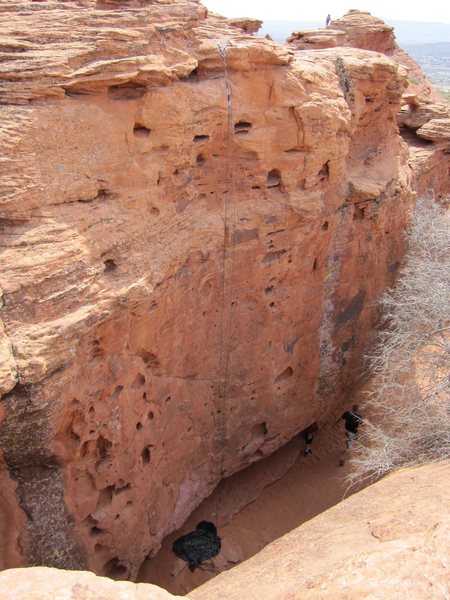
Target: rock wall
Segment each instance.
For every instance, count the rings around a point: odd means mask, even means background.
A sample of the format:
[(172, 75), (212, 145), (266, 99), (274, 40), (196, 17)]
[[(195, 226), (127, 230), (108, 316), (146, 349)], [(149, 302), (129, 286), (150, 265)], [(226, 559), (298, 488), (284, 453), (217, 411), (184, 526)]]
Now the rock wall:
[[(269, 545), (255, 556), (189, 593), (188, 597), (197, 600), (256, 598), (267, 600), (334, 598), (363, 599), (370, 597), (385, 597), (442, 600), (448, 597), (449, 578), (448, 559), (450, 548), (448, 503), (450, 499), (448, 489), (449, 465), (448, 461), (394, 473), (315, 518)], [(28, 569), (11, 569), (0, 573), (0, 598), (20, 600), (50, 600), (56, 597), (85, 598), (103, 598), (107, 600), (159, 600), (182, 597), (173, 595), (153, 585), (116, 582), (85, 572), (70, 572), (41, 567)]]
[(450, 110), (448, 103), (433, 86), (421, 69), (417, 62), (396, 44), (394, 30), (380, 19), (366, 12), (351, 9), (346, 15), (334, 21), (328, 28), (295, 32), (287, 39), (288, 47), (296, 51), (342, 47), (353, 47), (383, 53), (399, 65), (407, 75), (405, 92), (402, 97), (402, 107), (396, 118), (404, 139), (408, 145), (409, 153), (409, 163), (412, 173), (412, 186), (418, 195), (432, 194), (438, 199), (443, 199), (450, 194), (449, 134)]
[(30, 564), (89, 569), (117, 578), (135, 577), (143, 558), (156, 552), (163, 536), (177, 527), (221, 479), (269, 454), (314, 421), (322, 421), (345, 398), (360, 372), (361, 357), (376, 319), (375, 299), (393, 280), (403, 249), (402, 233), (413, 198), (405, 144), (399, 136), (396, 123), (406, 72), (384, 55), (363, 50), (344, 48), (297, 52), (254, 37), (194, 2), (23, 2), (1, 6), (2, 92), (3, 187), (0, 202), (1, 252), (1, 448), (6, 471), (1, 473), (16, 494), (8, 499), (14, 520), (1, 523), (10, 540), (13, 523), (19, 523), (19, 555)]

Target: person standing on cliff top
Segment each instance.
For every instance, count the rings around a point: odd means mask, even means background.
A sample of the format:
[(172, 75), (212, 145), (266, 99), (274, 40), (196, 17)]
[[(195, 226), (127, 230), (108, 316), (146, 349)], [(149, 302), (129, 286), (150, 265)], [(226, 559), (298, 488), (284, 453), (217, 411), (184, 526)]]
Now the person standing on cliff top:
[(326, 27), (328, 27), (331, 23), (331, 17), (329, 13), (326, 18)]

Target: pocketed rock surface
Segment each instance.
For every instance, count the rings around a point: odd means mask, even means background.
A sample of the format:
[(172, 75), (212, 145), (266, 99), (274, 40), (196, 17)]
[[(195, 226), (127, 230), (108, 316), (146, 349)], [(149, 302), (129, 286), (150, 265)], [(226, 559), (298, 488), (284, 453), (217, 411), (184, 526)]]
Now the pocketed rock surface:
[(396, 121), (407, 72), (381, 53), (347, 47), (298, 52), (252, 36), (195, 2), (30, 2), (18, 0), (0, 6), (1, 97), (0, 304), (0, 442), (2, 487), (0, 565), (36, 564), (87, 569), (116, 578), (134, 578), (145, 557), (155, 554), (164, 536), (177, 528), (221, 479), (275, 451), (300, 431), (341, 404), (359, 375), (360, 361), (377, 317), (374, 300), (393, 282), (404, 248), (402, 235), (414, 200), (407, 146), (398, 134)]

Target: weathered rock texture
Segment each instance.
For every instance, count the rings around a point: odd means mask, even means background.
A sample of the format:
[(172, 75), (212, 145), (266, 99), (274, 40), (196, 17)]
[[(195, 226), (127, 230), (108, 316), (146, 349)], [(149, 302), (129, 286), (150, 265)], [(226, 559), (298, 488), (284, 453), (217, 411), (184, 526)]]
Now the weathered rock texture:
[(450, 585), (450, 517), (448, 509), (450, 494), (448, 483), (450, 475), (449, 461), (395, 473), (337, 505), (268, 546), (257, 555), (191, 592), (188, 596), (196, 600), (238, 600), (242, 598), (272, 600), (318, 599), (360, 599), (392, 597), (396, 599), (447, 599)]
[[(403, 95), (401, 109), (397, 116), (397, 120), (402, 129), (402, 134), (409, 147), (410, 155), (409, 161), (413, 175), (413, 187), (418, 194), (433, 193), (441, 199), (450, 193), (449, 148), (448, 144), (450, 111), (448, 102), (443, 99), (422, 71), (418, 63), (396, 44), (393, 28), (369, 13), (351, 9), (343, 18), (335, 20), (328, 28), (315, 31), (304, 31), (294, 32), (288, 39), (288, 46), (294, 50), (305, 50), (341, 47), (353, 47), (383, 53), (397, 63), (407, 74), (407, 89)], [(426, 147), (422, 140), (437, 142)]]
[(420, 99), (420, 103), (442, 103), (440, 108), (448, 112), (448, 104), (434, 87), (421, 69), (420, 65), (406, 52), (398, 46), (395, 40), (394, 29), (381, 20), (367, 12), (355, 10), (350, 10), (346, 15), (336, 20), (327, 28), (312, 31), (310, 30), (294, 32), (287, 40), (289, 47), (296, 50), (306, 50), (336, 47), (351, 47), (379, 52), (384, 54), (407, 70), (407, 78), (408, 94)]
[[(134, 577), (144, 557), (155, 552), (165, 534), (177, 528), (222, 477), (264, 457), (340, 403), (358, 374), (358, 362), (376, 318), (374, 301), (395, 275), (403, 249), (402, 234), (412, 198), (406, 148), (395, 125), (407, 73), (383, 54), (349, 48), (295, 52), (244, 33), (195, 2), (23, 2), (3, 4), (1, 21), (2, 191), (0, 204), (2, 317), (1, 446), (8, 484), (16, 494), (9, 500), (11, 520), (1, 525), (28, 564), (83, 567), (118, 578)], [(22, 523), (18, 534), (11, 535), (12, 523)]]
[[(346, 500), (276, 541), (252, 558), (191, 592), (187, 597), (198, 600), (239, 600), (243, 598), (268, 600), (301, 599), (364, 599), (381, 597), (441, 600), (448, 599), (450, 542), (449, 490), (450, 462), (444, 462), (395, 473)], [(153, 585), (115, 582), (84, 572), (70, 572), (45, 568), (9, 569), (0, 574), (0, 600), (48, 600), (61, 597), (79, 600), (103, 598), (107, 600), (132, 600), (178, 598)]]
[(91, 572), (65, 571), (53, 568), (39, 567), (25, 569), (13, 569), (0, 573), (0, 600), (49, 600), (53, 599), (82, 600), (168, 600), (182, 597), (172, 595), (159, 587), (148, 584), (136, 584), (122, 581), (118, 582), (102, 577), (98, 577)]

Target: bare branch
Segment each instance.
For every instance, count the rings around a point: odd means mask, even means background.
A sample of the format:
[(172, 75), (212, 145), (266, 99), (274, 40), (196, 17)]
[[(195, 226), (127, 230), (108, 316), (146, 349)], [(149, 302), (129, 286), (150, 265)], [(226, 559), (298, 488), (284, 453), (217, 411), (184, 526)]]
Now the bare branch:
[(409, 247), (396, 286), (386, 293), (380, 302), (383, 311), (385, 327), (380, 336), (379, 342), (371, 352), (369, 358), (373, 380), (364, 408), (366, 419), (358, 444), (355, 444), (351, 460), (350, 485), (376, 479), (395, 469), (422, 463), (442, 460), (450, 456), (450, 224), (449, 213), (428, 197), (417, 202), (416, 210), (408, 236)]

